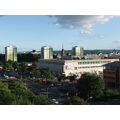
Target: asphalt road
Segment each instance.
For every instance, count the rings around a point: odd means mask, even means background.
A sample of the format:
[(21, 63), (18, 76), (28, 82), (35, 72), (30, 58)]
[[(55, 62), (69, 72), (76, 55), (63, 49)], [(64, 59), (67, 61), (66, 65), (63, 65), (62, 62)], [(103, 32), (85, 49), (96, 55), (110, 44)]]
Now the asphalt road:
[[(57, 86), (53, 86), (55, 87), (50, 87), (48, 90), (48, 97), (52, 99), (56, 99), (59, 103), (60, 106), (63, 102), (65, 98), (66, 97), (62, 97), (61, 99), (61, 95), (63, 95), (63, 93), (59, 93), (59, 88), (61, 87)], [(39, 85), (39, 82), (38, 84), (30, 82), (26, 82), (27, 87), (36, 95), (41, 95), (39, 94), (47, 95), (47, 88), (44, 88)]]

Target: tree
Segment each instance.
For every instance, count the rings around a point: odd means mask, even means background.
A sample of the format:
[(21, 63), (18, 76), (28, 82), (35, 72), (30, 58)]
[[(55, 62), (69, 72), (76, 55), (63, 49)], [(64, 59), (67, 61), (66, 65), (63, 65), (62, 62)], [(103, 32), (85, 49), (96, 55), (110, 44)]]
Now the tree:
[(88, 73), (84, 73), (81, 77), (78, 82), (78, 88), (79, 96), (87, 100), (87, 99), (91, 98), (89, 97), (95, 98), (100, 95), (101, 95), (104, 89), (104, 81), (101, 77), (97, 76), (94, 74)]
[(26, 62), (22, 62), (20, 65), (20, 70), (21, 72), (25, 72), (27, 68), (27, 63)]
[(0, 81), (0, 105), (7, 105), (12, 104), (12, 103), (15, 99), (14, 93), (13, 95), (10, 90), (8, 88), (8, 84), (6, 84)]
[(56, 78), (57, 76), (58, 81), (61, 81), (62, 80), (62, 76), (60, 72), (58, 72)]
[(2, 61), (0, 61), (0, 67), (3, 67), (4, 65)]
[(74, 96), (70, 98), (69, 96), (64, 102), (64, 105), (84, 105), (88, 104), (84, 101), (85, 100), (81, 98), (76, 96)]
[(13, 65), (14, 70), (19, 70), (20, 66), (19, 66), (18, 62), (14, 62)]
[(44, 95), (38, 95), (40, 96), (36, 96), (34, 99), (34, 104), (37, 105), (54, 105), (53, 101), (46, 96)]
[(72, 75), (70, 76), (69, 77), (70, 81), (74, 81), (75, 80), (77, 76), (76, 75)]
[(6, 62), (5, 63), (3, 67), (3, 68), (5, 71), (8, 70), (13, 69), (13, 61), (10, 60)]
[(44, 78), (53, 80), (55, 77), (53, 73), (49, 70), (41, 70), (41, 76)]
[(8, 82), (7, 81), (5, 82), (4, 80), (4, 83), (1, 79), (0, 82), (0, 105), (50, 105), (54, 104), (51, 99), (47, 98), (48, 97), (43, 95), (37, 96), (30, 90), (30, 89), (23, 85), (22, 81), (16, 80), (12, 80)]

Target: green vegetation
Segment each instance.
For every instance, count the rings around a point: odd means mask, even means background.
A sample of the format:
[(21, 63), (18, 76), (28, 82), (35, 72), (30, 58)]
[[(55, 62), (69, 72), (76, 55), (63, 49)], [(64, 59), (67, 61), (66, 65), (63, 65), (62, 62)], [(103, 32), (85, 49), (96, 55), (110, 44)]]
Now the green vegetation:
[(116, 90), (108, 89), (103, 91), (105, 92), (100, 96), (95, 99), (95, 101), (106, 101), (110, 99), (120, 99), (120, 92)]
[(88, 104), (84, 101), (85, 100), (81, 98), (76, 96), (72, 96), (74, 97), (69, 97), (65, 100), (64, 105), (86, 105)]
[(52, 80), (56, 77), (55, 76), (50, 70), (40, 70), (42, 78), (44, 78)]
[(35, 54), (27, 53), (25, 54), (18, 54), (18, 62), (37, 62), (40, 57), (40, 54), (35, 55), (37, 54)]
[[(37, 54), (25, 53), (19, 53), (17, 54), (18, 60), (18, 62), (37, 62), (40, 57), (40, 54), (35, 55)], [(0, 54), (0, 59), (4, 64), (5, 60), (5, 54)]]
[(55, 104), (48, 98), (46, 97), (48, 96), (41, 95), (37, 96), (32, 92), (25, 86), (23, 84), (21, 81), (14, 80), (7, 82), (3, 82), (5, 81), (0, 80), (0, 105), (48, 105)]
[(101, 77), (97, 76), (94, 74), (88, 73), (84, 73), (81, 77), (78, 82), (78, 88), (79, 96), (87, 100), (88, 99), (92, 97), (92, 98), (96, 98), (96, 97), (101, 95), (103, 93), (104, 87), (104, 81)]

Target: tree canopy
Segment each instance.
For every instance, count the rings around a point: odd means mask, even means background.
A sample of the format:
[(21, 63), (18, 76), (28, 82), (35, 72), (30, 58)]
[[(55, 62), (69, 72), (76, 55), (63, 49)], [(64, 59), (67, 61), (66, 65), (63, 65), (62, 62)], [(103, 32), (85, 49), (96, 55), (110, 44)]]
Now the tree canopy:
[(47, 98), (47, 96), (42, 95), (36, 96), (30, 89), (23, 85), (22, 81), (14, 80), (7, 82), (3, 82), (5, 81), (0, 80), (0, 105), (49, 105), (54, 104), (51, 99)]
[(104, 88), (104, 81), (101, 77), (97, 76), (94, 74), (88, 73), (84, 73), (81, 77), (78, 82), (78, 88), (79, 96), (85, 99), (89, 99), (90, 97), (94, 98), (98, 96), (103, 92)]

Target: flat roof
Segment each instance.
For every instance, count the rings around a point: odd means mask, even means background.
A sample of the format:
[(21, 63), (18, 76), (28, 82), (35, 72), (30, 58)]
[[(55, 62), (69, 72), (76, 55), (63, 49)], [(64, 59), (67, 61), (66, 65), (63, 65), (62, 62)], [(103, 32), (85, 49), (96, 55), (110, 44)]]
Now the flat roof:
[(54, 59), (39, 59), (39, 61), (43, 61), (56, 62), (92, 62), (96, 61), (94, 62), (101, 61), (119, 61), (119, 59), (94, 59), (90, 60), (92, 59), (82, 60), (84, 59), (80, 60), (68, 60)]
[(112, 62), (104, 65), (105, 66), (109, 66), (120, 67), (120, 61), (114, 61), (116, 62)]

